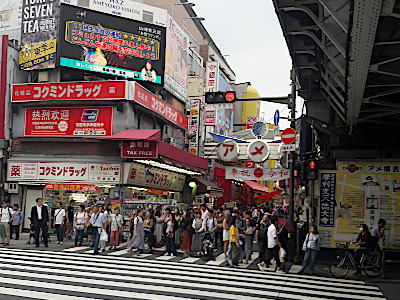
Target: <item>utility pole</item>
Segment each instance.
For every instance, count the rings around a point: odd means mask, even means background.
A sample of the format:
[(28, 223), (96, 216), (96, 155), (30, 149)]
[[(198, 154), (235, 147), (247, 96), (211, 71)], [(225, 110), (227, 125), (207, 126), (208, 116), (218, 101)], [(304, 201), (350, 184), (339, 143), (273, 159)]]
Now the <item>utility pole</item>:
[[(290, 171), (290, 183), (289, 206), (289, 219), (290, 223), (294, 226), (294, 172), (295, 156), (295, 152), (291, 150), (290, 155), (289, 163)], [(293, 65), (291, 72), (291, 83), (292, 87), (291, 96), (289, 102), (289, 107), (291, 110), (291, 116), (290, 120), (291, 122), (290, 124), (291, 128), (295, 129), (295, 125), (296, 101), (296, 73)]]

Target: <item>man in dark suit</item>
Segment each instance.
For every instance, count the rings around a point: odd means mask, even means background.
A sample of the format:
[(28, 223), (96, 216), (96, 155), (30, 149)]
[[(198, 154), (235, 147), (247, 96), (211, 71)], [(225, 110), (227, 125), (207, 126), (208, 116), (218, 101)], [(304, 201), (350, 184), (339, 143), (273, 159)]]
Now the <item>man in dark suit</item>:
[(34, 227), (35, 233), (36, 248), (37, 247), (39, 247), (39, 241), (40, 229), (42, 229), (42, 234), (45, 247), (48, 247), (48, 229), (47, 231), (49, 219), (47, 206), (44, 206), (41, 198), (37, 198), (36, 201), (37, 205), (33, 207), (32, 206), (31, 215), (31, 221)]

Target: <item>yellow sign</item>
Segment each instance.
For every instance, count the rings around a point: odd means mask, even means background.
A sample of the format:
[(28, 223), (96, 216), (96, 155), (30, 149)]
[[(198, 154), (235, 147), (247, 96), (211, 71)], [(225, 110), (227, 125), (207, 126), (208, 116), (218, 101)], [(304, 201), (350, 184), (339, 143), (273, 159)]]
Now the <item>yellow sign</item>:
[(20, 69), (22, 70), (34, 67), (41, 64), (51, 60), (55, 59), (56, 53), (56, 39), (53, 39), (42, 44), (38, 45), (32, 47), (32, 44), (27, 44), (21, 47), (19, 55), (19, 61)]
[[(387, 223), (384, 237), (380, 240), (381, 247), (400, 249), (400, 163), (396, 162), (343, 162), (338, 162), (338, 167), (336, 171), (320, 171), (319, 210), (319, 230), (323, 246), (330, 247), (335, 247), (337, 242), (353, 241), (357, 236), (360, 224), (365, 223), (369, 229), (377, 225), (380, 218), (385, 219)], [(324, 213), (323, 209), (325, 194), (328, 191), (324, 185), (324, 174), (336, 174), (334, 213), (334, 225), (331, 227), (323, 226), (328, 220), (321, 217)]]

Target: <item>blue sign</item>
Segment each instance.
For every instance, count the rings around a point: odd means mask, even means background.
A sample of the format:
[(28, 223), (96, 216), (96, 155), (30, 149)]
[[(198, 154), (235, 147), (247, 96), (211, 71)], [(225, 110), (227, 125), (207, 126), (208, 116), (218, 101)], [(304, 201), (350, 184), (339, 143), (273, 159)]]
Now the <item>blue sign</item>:
[(279, 110), (276, 110), (274, 116), (274, 125), (277, 126), (278, 126), (279, 122), (280, 114)]

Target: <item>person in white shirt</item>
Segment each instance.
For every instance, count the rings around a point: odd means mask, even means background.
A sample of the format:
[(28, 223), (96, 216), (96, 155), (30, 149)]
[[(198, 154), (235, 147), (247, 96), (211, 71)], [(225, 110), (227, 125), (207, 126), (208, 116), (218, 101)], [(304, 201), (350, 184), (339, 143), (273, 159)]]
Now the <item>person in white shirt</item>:
[(102, 231), (102, 230), (106, 230), (106, 223), (105, 219), (104, 214), (99, 212), (99, 206), (95, 205), (93, 209), (93, 213), (91, 217), (90, 222), (92, 224), (93, 230), (93, 241), (94, 253), (95, 255), (99, 254), (99, 249), (100, 235)]
[(64, 209), (62, 208), (62, 204), (61, 202), (57, 202), (56, 207), (57, 209), (55, 210), (54, 217), (55, 230), (57, 235), (57, 240), (59, 241), (56, 243), (62, 245), (63, 243), (63, 231), (65, 219), (66, 214)]
[(75, 231), (75, 243), (74, 247), (81, 247), (83, 242), (83, 235), (86, 230), (88, 223), (88, 215), (85, 211), (85, 206), (83, 205), (79, 205), (78, 207), (78, 211), (79, 212), (75, 213), (73, 227)]
[(115, 251), (117, 247), (119, 242), (119, 234), (122, 233), (123, 225), (123, 218), (118, 207), (114, 208), (114, 213), (109, 216), (110, 228), (111, 232), (110, 239), (110, 250), (114, 249)]
[(8, 207), (8, 203), (5, 201), (2, 202), (2, 207), (0, 211), (1, 225), (0, 224), (1, 230), (1, 232), (2, 242), (4, 246), (8, 246), (10, 241), (10, 224), (12, 223), (14, 212), (11, 208)]
[(278, 217), (276, 216), (272, 216), (271, 220), (271, 224), (268, 228), (267, 238), (268, 242), (268, 251), (267, 256), (265, 261), (268, 262), (273, 258), (275, 259), (276, 263), (276, 272), (280, 272), (280, 260), (279, 256), (280, 242), (278, 241), (277, 230)]

